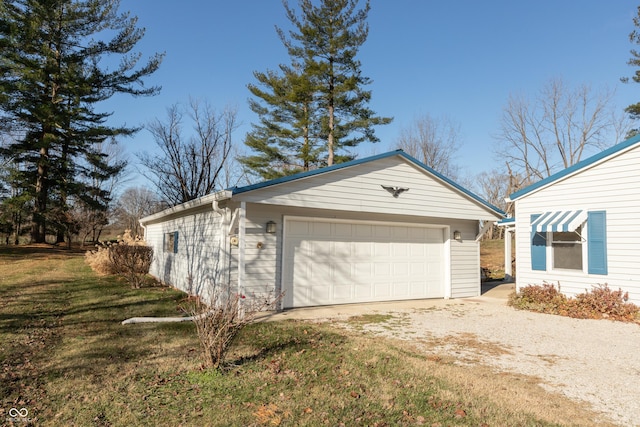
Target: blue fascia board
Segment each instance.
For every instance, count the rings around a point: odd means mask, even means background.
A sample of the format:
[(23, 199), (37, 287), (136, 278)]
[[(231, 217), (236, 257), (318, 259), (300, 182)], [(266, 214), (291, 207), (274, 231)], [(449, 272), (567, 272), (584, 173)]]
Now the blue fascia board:
[(254, 184), (241, 187), (235, 187), (227, 189), (234, 195), (271, 186), (285, 183), (341, 169), (354, 166), (372, 161), (389, 157), (402, 153), (401, 149), (365, 158), (359, 159), (337, 164), (330, 166), (309, 171), (281, 177)]
[(497, 224), (498, 225), (506, 225), (515, 224), (515, 219), (514, 217), (510, 217), (508, 218), (504, 218), (498, 221)]
[(640, 142), (640, 134), (639, 134), (594, 155), (571, 166), (520, 190), (509, 195), (509, 200), (514, 201), (539, 189), (560, 180), (565, 177), (588, 167), (608, 157), (616, 154), (627, 149)]
[(275, 185), (282, 184), (297, 180), (362, 164), (394, 156), (400, 156), (413, 163), (471, 198), (503, 217), (505, 214), (502, 210), (494, 206), (472, 192), (468, 190), (409, 155), (402, 150), (396, 150), (368, 157), (313, 170), (270, 180), (259, 183), (246, 186), (229, 188), (233, 195), (240, 194), (259, 189)]

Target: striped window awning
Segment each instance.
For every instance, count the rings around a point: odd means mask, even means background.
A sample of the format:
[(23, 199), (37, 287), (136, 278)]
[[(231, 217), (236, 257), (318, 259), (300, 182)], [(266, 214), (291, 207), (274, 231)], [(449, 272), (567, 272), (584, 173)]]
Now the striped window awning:
[(542, 233), (547, 232), (573, 232), (587, 220), (588, 211), (582, 210), (570, 210), (566, 211), (556, 211), (546, 212), (539, 216), (531, 225), (533, 231)]

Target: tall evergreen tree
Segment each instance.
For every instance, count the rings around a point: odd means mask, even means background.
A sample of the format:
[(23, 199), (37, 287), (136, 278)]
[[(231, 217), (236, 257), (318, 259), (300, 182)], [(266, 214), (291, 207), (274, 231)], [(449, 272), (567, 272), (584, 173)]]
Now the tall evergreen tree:
[(260, 116), (260, 125), (253, 124), (253, 130), (246, 137), (245, 144), (257, 153), (240, 159), (242, 163), (266, 180), (317, 168), (327, 164), (321, 157), (325, 149), (321, 140), (318, 112), (311, 80), (293, 68), (280, 65), (281, 75), (271, 70), (265, 73), (253, 73), (260, 85), (248, 85), (250, 91), (257, 98), (261, 99), (262, 103), (255, 99), (250, 99), (249, 103), (250, 109)]
[[(640, 83), (640, 52), (635, 49), (630, 49), (631, 57), (626, 64), (637, 68), (632, 78), (633, 82)], [(636, 15), (633, 19), (633, 23), (635, 28), (629, 35), (630, 42), (636, 44), (640, 44), (640, 7), (638, 5)], [(632, 119), (640, 119), (640, 102), (628, 106), (625, 110), (629, 114)], [(625, 83), (629, 82), (629, 77), (623, 77), (621, 80)], [(631, 130), (630, 136), (638, 133), (638, 129)]]
[(260, 122), (247, 137), (245, 143), (257, 153), (240, 160), (264, 178), (291, 173), (325, 165), (330, 165), (351, 159), (343, 150), (356, 146), (363, 141), (378, 142), (373, 126), (390, 123), (392, 119), (377, 116), (367, 105), (371, 98), (371, 92), (364, 89), (372, 81), (361, 74), (361, 63), (355, 57), (368, 35), (367, 15), (371, 7), (368, 0), (363, 8), (358, 9), (358, 0), (321, 0), (316, 7), (311, 0), (299, 0), (300, 16), (283, 0), (286, 14), (294, 29), (287, 32), (277, 27), (278, 33), (290, 56), (291, 66), (280, 65), (280, 72), (254, 73), (261, 86), (249, 85), (250, 90), (256, 99), (250, 101), (250, 108), (260, 116)]
[[(145, 32), (136, 26), (137, 18), (118, 12), (120, 0), (5, 0), (0, 7), (0, 92), (5, 96), (0, 98), (4, 126), (19, 132), (21, 137), (4, 147), (0, 153), (25, 166), (16, 178), (18, 185), (26, 190), (33, 198), (32, 227), (32, 241), (43, 242), (52, 225), (56, 234), (61, 235), (69, 210), (70, 200), (81, 200), (97, 209), (105, 209), (110, 195), (93, 184), (122, 170), (123, 164), (109, 164), (98, 147), (108, 138), (131, 135), (138, 129), (124, 126), (111, 126), (106, 123), (111, 113), (96, 112), (96, 105), (118, 93), (140, 96), (157, 94), (159, 87), (143, 87), (143, 78), (155, 72), (161, 63), (162, 55), (155, 54), (143, 66), (138, 65), (141, 54), (131, 52)], [(114, 57), (122, 60), (113, 69), (106, 66)]]

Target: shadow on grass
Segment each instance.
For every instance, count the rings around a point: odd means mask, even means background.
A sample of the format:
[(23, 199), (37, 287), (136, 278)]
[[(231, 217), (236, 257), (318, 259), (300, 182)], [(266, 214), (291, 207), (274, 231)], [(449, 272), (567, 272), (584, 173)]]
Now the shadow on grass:
[[(185, 342), (193, 346), (195, 339), (189, 342), (190, 337), (195, 335), (192, 325), (173, 325), (169, 326), (145, 325), (130, 329), (120, 324), (123, 319), (135, 316), (175, 316), (178, 312), (178, 302), (184, 298), (184, 294), (167, 288), (135, 289), (113, 277), (98, 277), (78, 262), (80, 255), (59, 250), (26, 247), (20, 248), (11, 247), (9, 256), (5, 247), (0, 250), (0, 255), (8, 265), (15, 259), (27, 258), (35, 261), (22, 266), (25, 271), (22, 277), (34, 277), (26, 283), (11, 282), (11, 277), (0, 284), (0, 372), (0, 408), (22, 401), (28, 406), (46, 410), (48, 398), (46, 390), (53, 381), (66, 382), (85, 378), (91, 383), (99, 383), (106, 372), (119, 374), (143, 362), (150, 363), (165, 356), (169, 348), (177, 348)], [(47, 276), (45, 266), (50, 266), (37, 261), (52, 254), (62, 254), (57, 268), (64, 273), (59, 280)]]
[(259, 322), (248, 325), (236, 338), (234, 344), (241, 344), (234, 347), (235, 353), (230, 354), (227, 365), (231, 368), (238, 367), (268, 359), (279, 353), (291, 353), (304, 352), (328, 343), (336, 344), (344, 342), (345, 338), (343, 335), (294, 320), (287, 320), (278, 322)]
[(4, 245), (0, 246), (0, 257), (8, 257), (12, 259), (23, 259), (27, 258), (31, 259), (36, 258), (46, 258), (54, 255), (62, 257), (74, 257), (84, 253), (93, 248), (87, 247), (82, 248), (75, 246), (70, 249), (61, 246), (46, 244), (31, 244), (29, 245)]

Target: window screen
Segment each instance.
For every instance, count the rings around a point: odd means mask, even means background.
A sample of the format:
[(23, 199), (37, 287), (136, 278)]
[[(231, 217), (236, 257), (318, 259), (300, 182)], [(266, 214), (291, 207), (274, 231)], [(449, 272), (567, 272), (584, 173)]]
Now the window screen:
[(176, 232), (173, 232), (169, 233), (165, 233), (164, 238), (164, 251), (167, 252), (173, 253), (177, 253), (177, 245), (178, 233)]
[(556, 232), (552, 233), (553, 267), (557, 269), (564, 269), (583, 270), (583, 256), (582, 247), (581, 226), (574, 232)]

